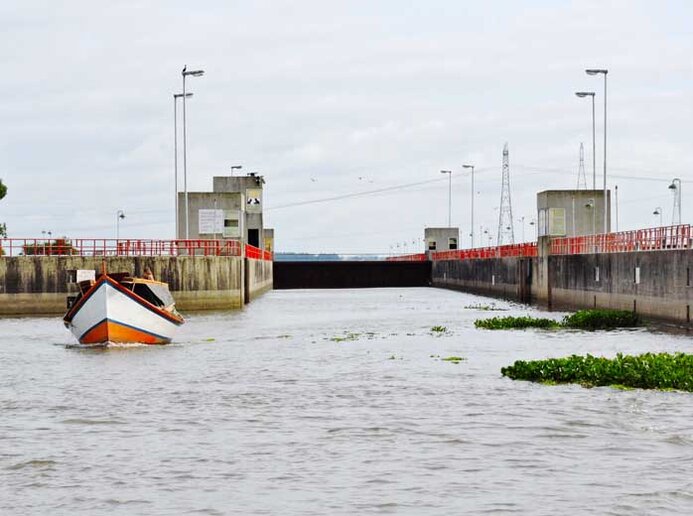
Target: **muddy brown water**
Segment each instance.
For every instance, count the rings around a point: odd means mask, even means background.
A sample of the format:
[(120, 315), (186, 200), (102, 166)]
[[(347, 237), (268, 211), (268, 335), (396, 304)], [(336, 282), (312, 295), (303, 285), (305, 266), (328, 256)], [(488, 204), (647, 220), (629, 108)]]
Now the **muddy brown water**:
[[(413, 514), (693, 514), (693, 395), (687, 393), (539, 385), (502, 378), (500, 368), (517, 360), (590, 353), (611, 356), (618, 352), (691, 351), (691, 337), (645, 330), (586, 333), (578, 331), (482, 331), (472, 326), (479, 316), (537, 314), (535, 309), (451, 291), (424, 288), (410, 289), (272, 291), (240, 312), (190, 315), (175, 344), (158, 347), (119, 347), (102, 350), (79, 349), (58, 318), (0, 319), (0, 514)], [(495, 313), (473, 307), (492, 304), (508, 311)], [(457, 364), (441, 360), (450, 355), (466, 358)], [(447, 332), (431, 332), (440, 324)]]

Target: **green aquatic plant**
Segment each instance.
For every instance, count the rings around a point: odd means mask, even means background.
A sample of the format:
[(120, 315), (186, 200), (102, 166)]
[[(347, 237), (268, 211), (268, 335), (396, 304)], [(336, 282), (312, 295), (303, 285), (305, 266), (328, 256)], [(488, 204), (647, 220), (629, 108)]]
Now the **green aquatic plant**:
[(634, 356), (619, 354), (613, 359), (589, 355), (583, 356), (574, 355), (564, 358), (530, 361), (517, 361), (511, 366), (501, 368), (501, 374), (511, 379), (546, 383), (563, 384), (570, 383), (582, 385), (586, 387), (607, 386), (614, 386), (620, 389), (639, 388), (644, 389), (675, 390), (693, 392), (693, 355), (682, 353), (650, 353)]
[(467, 360), (465, 359), (467, 358), (456, 356), (450, 356), (446, 357), (441, 359), (441, 360), (446, 362), (450, 362), (456, 364), (457, 364), (461, 361)]
[(333, 342), (345, 342), (354, 341), (358, 339), (361, 335), (360, 333), (350, 332), (349, 332), (342, 336), (335, 336), (330, 338), (329, 340)]
[(434, 326), (433, 326), (430, 331), (434, 333), (444, 333), (448, 331), (447, 327), (438, 325)]
[(591, 309), (587, 310), (581, 310), (565, 317), (562, 322), (564, 327), (578, 329), (593, 330), (621, 328), (636, 327), (641, 325), (641, 319), (637, 314), (631, 311), (600, 309)]
[(565, 328), (591, 330), (638, 327), (641, 323), (641, 319), (637, 314), (628, 311), (601, 309), (592, 309), (588, 310), (581, 310), (565, 317), (561, 322), (546, 318), (536, 318), (528, 316), (515, 317), (511, 316), (475, 320), (475, 327), (479, 328), (496, 330), (501, 329), (514, 329), (537, 328), (549, 329), (556, 328)]
[(474, 324), (476, 328), (490, 329), (494, 330), (501, 329), (514, 329), (537, 328), (547, 329), (561, 327), (560, 323), (554, 320), (546, 318), (537, 318), (526, 316), (514, 317), (516, 316), (507, 316), (505, 317), (495, 317), (487, 319), (482, 319), (476, 320)]
[(498, 307), (493, 303), (486, 305), (480, 303), (478, 304), (465, 305), (464, 309), (484, 311), (507, 311), (507, 308), (502, 308)]

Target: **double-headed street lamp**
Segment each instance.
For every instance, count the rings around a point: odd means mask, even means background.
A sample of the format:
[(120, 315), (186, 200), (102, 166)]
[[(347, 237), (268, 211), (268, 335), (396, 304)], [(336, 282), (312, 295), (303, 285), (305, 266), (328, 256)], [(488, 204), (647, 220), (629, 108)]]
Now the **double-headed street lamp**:
[(471, 169), (471, 227), (470, 231), (471, 241), (471, 248), (474, 248), (474, 199), (475, 193), (474, 178), (474, 174), (475, 166), (470, 164), (462, 164), (463, 168), (467, 169)]
[(585, 72), (589, 75), (594, 75), (603, 74), (604, 78), (604, 142), (603, 157), (604, 163), (603, 192), (604, 198), (603, 202), (604, 218), (604, 224), (603, 233), (607, 233), (607, 79), (608, 69), (586, 69)]
[(181, 73), (183, 82), (183, 91), (182, 95), (183, 103), (183, 157), (184, 179), (185, 220), (185, 240), (189, 239), (189, 222), (188, 201), (187, 178), (187, 139), (186, 116), (186, 76), (199, 77), (205, 74), (203, 70), (187, 70), (187, 65), (185, 65)]
[(450, 170), (441, 170), (440, 172), (443, 174), (448, 174), (449, 176), (449, 203), (448, 216), (448, 228), (451, 227), (451, 181), (452, 171)]
[(595, 138), (595, 92), (589, 92), (581, 91), (575, 93), (577, 97), (582, 98), (591, 97), (592, 103), (592, 136), (593, 144), (592, 148), (593, 168), (593, 185), (592, 189), (595, 190), (596, 188), (596, 156), (595, 147), (596, 149)]
[[(178, 99), (183, 98), (184, 94), (179, 93), (177, 94), (173, 94), (174, 112), (174, 180), (175, 212), (175, 239), (179, 238), (179, 231), (178, 214), (179, 210), (178, 195), (178, 162), (177, 139), (177, 103)], [(193, 96), (192, 92), (185, 94), (186, 99)]]

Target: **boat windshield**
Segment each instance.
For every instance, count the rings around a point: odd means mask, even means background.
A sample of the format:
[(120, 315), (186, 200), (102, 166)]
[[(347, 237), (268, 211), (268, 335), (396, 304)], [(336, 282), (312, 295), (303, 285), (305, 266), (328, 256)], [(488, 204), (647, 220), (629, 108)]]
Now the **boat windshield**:
[(157, 307), (166, 307), (174, 304), (174, 300), (167, 287), (164, 285), (141, 283), (136, 283), (134, 286), (134, 293), (138, 295)]

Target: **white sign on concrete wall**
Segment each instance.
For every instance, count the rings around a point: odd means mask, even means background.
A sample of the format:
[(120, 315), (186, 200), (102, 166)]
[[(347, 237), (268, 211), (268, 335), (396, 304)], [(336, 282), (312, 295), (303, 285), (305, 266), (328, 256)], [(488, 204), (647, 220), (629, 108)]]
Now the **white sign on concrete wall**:
[(220, 233), (223, 231), (224, 223), (224, 210), (215, 209), (198, 209), (198, 233), (201, 235), (212, 235)]

